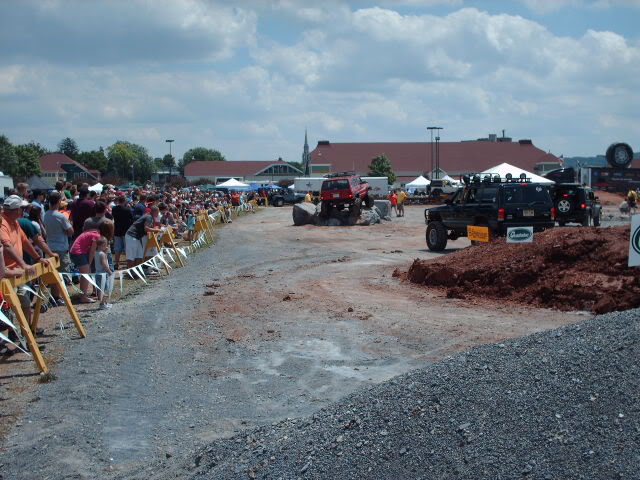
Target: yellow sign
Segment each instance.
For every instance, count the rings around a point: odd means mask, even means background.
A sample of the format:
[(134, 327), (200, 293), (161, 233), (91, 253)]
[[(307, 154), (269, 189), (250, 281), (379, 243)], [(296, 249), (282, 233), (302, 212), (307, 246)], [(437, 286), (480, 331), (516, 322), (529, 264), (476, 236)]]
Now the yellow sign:
[(472, 241), (489, 242), (489, 231), (488, 227), (484, 226), (467, 226), (467, 237)]

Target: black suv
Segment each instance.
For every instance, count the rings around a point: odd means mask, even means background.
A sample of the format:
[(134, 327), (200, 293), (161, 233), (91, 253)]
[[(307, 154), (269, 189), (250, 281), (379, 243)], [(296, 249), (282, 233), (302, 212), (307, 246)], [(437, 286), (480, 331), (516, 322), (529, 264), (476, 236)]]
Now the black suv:
[(552, 187), (552, 194), (556, 210), (558, 226), (563, 226), (567, 223), (579, 223), (584, 226), (589, 226), (592, 224), (596, 227), (600, 225), (601, 207), (599, 200), (595, 195), (591, 188), (579, 184), (567, 183), (561, 183)]
[(433, 251), (441, 251), (445, 249), (448, 239), (454, 240), (460, 237), (467, 237), (467, 226), (487, 226), (491, 236), (506, 236), (507, 228), (522, 226), (532, 226), (535, 233), (555, 226), (555, 209), (547, 185), (532, 183), (526, 178), (513, 178), (508, 173), (506, 179), (491, 175), (464, 177), (465, 186), (459, 189), (451, 199), (445, 200), (445, 205), (425, 209), (426, 233), (426, 241), (429, 249)]

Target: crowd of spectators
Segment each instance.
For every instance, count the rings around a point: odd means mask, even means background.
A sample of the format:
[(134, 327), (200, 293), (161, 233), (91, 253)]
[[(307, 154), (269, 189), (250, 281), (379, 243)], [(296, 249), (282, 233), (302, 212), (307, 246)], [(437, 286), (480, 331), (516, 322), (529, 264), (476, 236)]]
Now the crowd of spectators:
[[(52, 191), (30, 190), (27, 183), (19, 183), (1, 203), (0, 226), (0, 277), (19, 277), (26, 271), (32, 271), (37, 262), (48, 264), (51, 257), (59, 258), (59, 272), (75, 274), (110, 273), (123, 267), (123, 255), (127, 269), (139, 265), (157, 253), (153, 248), (145, 249), (149, 232), (158, 233), (170, 225), (176, 237), (193, 242), (197, 215), (205, 209), (208, 213), (220, 211), (225, 221), (231, 222), (230, 208), (243, 204), (252, 210), (258, 199), (252, 193), (232, 192), (227, 193), (201, 191), (197, 188), (182, 189), (170, 188), (161, 189), (150, 186), (119, 191), (107, 184), (100, 193), (89, 189), (89, 185), (58, 182)], [(80, 290), (74, 301), (80, 303), (100, 302), (100, 308), (109, 308), (108, 298), (92, 286), (84, 275), (75, 275)], [(31, 319), (34, 285), (26, 285), (30, 288), (19, 288), (17, 293), (27, 320)], [(50, 306), (65, 305), (59, 293), (54, 287), (51, 292)], [(7, 354), (14, 351), (6, 345), (0, 345), (0, 354)], [(5, 299), (1, 299), (4, 313), (9, 315), (9, 306)], [(142, 266), (150, 274), (158, 273), (154, 267)], [(15, 334), (11, 331), (8, 338), (15, 341)], [(35, 335), (43, 333), (39, 328)]]

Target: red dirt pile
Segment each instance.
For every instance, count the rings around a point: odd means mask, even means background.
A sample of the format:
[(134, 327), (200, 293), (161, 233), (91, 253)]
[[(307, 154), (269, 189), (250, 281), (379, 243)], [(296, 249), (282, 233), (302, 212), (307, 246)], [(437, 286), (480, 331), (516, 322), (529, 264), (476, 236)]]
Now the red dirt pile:
[(407, 278), (414, 283), (446, 289), (447, 296), (451, 298), (463, 298), (478, 296), (515, 301), (541, 307), (547, 307), (565, 311), (572, 310), (583, 310), (601, 313), (628, 309), (640, 306), (640, 277), (637, 267), (627, 268), (628, 257), (629, 225), (605, 228), (581, 228), (571, 227), (555, 228), (535, 235), (534, 243), (522, 244), (506, 243), (504, 239), (498, 239), (486, 244), (470, 247), (434, 260), (415, 260), (407, 273)]

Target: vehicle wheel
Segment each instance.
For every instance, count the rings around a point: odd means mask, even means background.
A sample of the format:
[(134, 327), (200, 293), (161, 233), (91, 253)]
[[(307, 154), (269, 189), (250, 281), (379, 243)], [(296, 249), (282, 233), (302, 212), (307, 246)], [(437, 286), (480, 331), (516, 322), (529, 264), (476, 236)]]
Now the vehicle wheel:
[(582, 226), (586, 227), (590, 226), (591, 222), (591, 215), (589, 214), (587, 214), (583, 220), (582, 222)]
[(426, 231), (426, 241), (428, 248), (432, 251), (441, 251), (446, 248), (447, 240), (447, 230), (443, 223), (438, 221), (435, 221), (428, 224)]
[(599, 227), (600, 225), (600, 216), (598, 216), (593, 218), (593, 226), (595, 227)]
[(374, 204), (374, 199), (370, 196), (372, 195), (366, 195), (364, 198), (364, 203), (367, 208), (372, 208)]
[(278, 207), (282, 207), (284, 204), (284, 200), (282, 199), (278, 199), (276, 202), (276, 206)]
[(355, 199), (355, 201), (350, 205), (349, 210), (352, 217), (359, 217), (361, 212), (362, 200), (360, 199)]
[(569, 200), (565, 199), (561, 199), (557, 202), (556, 207), (558, 212), (564, 214), (566, 214), (570, 212), (572, 208), (571, 202)]
[(325, 202), (321, 202), (320, 215), (320, 217), (324, 218), (328, 218), (329, 216), (330, 210), (330, 206)]

